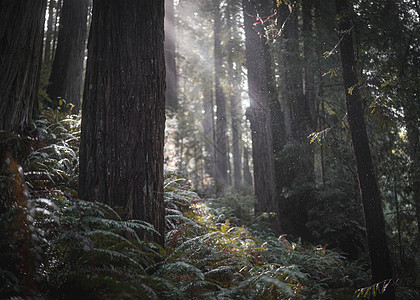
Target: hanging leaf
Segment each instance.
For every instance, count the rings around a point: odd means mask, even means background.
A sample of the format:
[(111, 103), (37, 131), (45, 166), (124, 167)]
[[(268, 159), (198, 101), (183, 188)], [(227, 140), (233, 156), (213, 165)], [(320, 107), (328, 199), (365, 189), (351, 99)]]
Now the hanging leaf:
[(381, 85), (382, 88), (386, 86), (391, 83), (392, 80), (390, 79), (388, 80), (382, 84)]
[(357, 85), (354, 85), (348, 89), (348, 92), (351, 96), (353, 92), (356, 86)]

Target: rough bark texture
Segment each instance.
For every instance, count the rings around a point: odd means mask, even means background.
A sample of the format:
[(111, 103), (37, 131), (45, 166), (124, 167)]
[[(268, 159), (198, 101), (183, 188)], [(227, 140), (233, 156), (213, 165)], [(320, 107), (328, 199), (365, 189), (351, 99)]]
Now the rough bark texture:
[(222, 75), (222, 67), (223, 61), (221, 43), (220, 37), (221, 33), (221, 21), (220, 0), (214, 0), (214, 54), (215, 76), (215, 90), (216, 108), (217, 106), (216, 115), (217, 119), (216, 124), (216, 153), (215, 172), (216, 188), (217, 192), (223, 191), (228, 184), (228, 149), (226, 109), (226, 99), (225, 94), (221, 85), (220, 78)]
[(54, 13), (56, 2), (55, 0), (50, 0), (48, 3), (48, 15), (47, 30), (45, 34), (46, 41), (45, 42), (43, 63), (49, 66), (50, 66), (51, 60), (51, 53), (52, 53), (51, 49), (54, 31), (53, 27)]
[(178, 109), (177, 88), (178, 84), (177, 80), (176, 67), (176, 42), (175, 25), (175, 21), (174, 0), (165, 0), (165, 53), (166, 75), (166, 108), (170, 111), (174, 112)]
[[(309, 107), (312, 100), (309, 94), (304, 95), (304, 82), (303, 73), (310, 73), (310, 68), (304, 68), (300, 56), (303, 50), (300, 46), (298, 17), (300, 12), (297, 4), (291, 11), (287, 5), (283, 3), (278, 8), (279, 12), (280, 24), (285, 23), (283, 34), (277, 49), (279, 54), (280, 70), (280, 95), (283, 120), (277, 122), (283, 125), (285, 139), (276, 143), (276, 162), (277, 194), (279, 198), (280, 215), (282, 222), (282, 228), (284, 232), (311, 242), (312, 236), (306, 225), (309, 220), (308, 215), (308, 205), (314, 197), (314, 166), (313, 147), (307, 138), (312, 128), (312, 121)], [(310, 30), (308, 19), (308, 7), (306, 7), (304, 24), (306, 31)], [(286, 195), (282, 192), (285, 188), (292, 191), (291, 195)], [(313, 76), (308, 76), (313, 82)], [(273, 114), (273, 119), (277, 118)]]
[(239, 90), (241, 86), (241, 65), (237, 63), (235, 67), (233, 66), (234, 57), (233, 57), (237, 49), (234, 44), (238, 34), (234, 22), (235, 12), (234, 14), (235, 2), (229, 2), (226, 10), (228, 11), (226, 19), (226, 24), (229, 31), (228, 54), (228, 72), (230, 87), (230, 112), (231, 120), (232, 142), (233, 172), (233, 179), (234, 187), (237, 191), (241, 190), (242, 184), (242, 159), (240, 147), (241, 131), (240, 132), (241, 118), (241, 109), (240, 92)]
[[(363, 206), (368, 244), (372, 273), (372, 281), (376, 283), (393, 278), (389, 253), (387, 246), (384, 217), (381, 202), (381, 198), (374, 171), (363, 112), (362, 99), (357, 87), (358, 80), (357, 78), (350, 18), (349, 16), (350, 8), (347, 0), (336, 0), (336, 8), (339, 19), (340, 42), (339, 47), (342, 66), (343, 80), (345, 91), (349, 125), (352, 138), (354, 155), (356, 163), (359, 185)], [(393, 286), (389, 285), (384, 295), (380, 295), (374, 299), (395, 299)], [(351, 94), (347, 91), (351, 88), (356, 86)]]
[(269, 54), (265, 41), (261, 39), (253, 28), (253, 24), (256, 19), (250, 16), (256, 16), (256, 11), (261, 11), (263, 7), (262, 1), (243, 0), (244, 19), (246, 43), (246, 63), (248, 71), (248, 79), (250, 103), (247, 113), (251, 126), (253, 148), (254, 180), (254, 186), (256, 198), (255, 212), (278, 212), (277, 205), (275, 201), (275, 197), (276, 185), (274, 171), (274, 163), (272, 141), (272, 129), (270, 119), (269, 101), (270, 101), (266, 58)]
[(165, 113), (164, 93), (165, 87), (164, 39), (164, 0), (150, 0), (146, 1), (128, 0), (123, 1), (115, 0), (109, 1), (95, 0), (88, 49), (89, 49), (83, 106), (82, 130), (80, 156), (80, 171), (79, 194), (82, 199), (103, 202), (124, 213), (124, 219), (136, 219), (146, 221), (154, 225), (160, 236), (144, 233), (144, 238), (151, 239), (163, 244), (164, 222), (163, 193), (163, 146)]
[(80, 106), (83, 74), (83, 66), (85, 54), (87, 29), (88, 0), (64, 0), (61, 13), (57, 47), (50, 77), (50, 84), (47, 91), (55, 107), (59, 106), (59, 99), (64, 99), (67, 103), (71, 103), (75, 106), (72, 111), (77, 112)]
[(44, 19), (47, 1), (45, 0), (0, 0), (0, 130), (14, 130), (21, 129), (27, 125), (31, 120), (34, 109), (36, 110), (38, 89), (42, 58), (42, 44)]

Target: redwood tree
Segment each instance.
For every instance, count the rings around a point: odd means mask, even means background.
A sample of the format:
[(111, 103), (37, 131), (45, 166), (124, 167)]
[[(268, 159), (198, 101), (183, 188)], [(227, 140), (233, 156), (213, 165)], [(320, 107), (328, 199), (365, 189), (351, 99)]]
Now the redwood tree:
[(81, 95), (83, 71), (83, 66), (85, 54), (87, 29), (87, 21), (89, 0), (64, 0), (62, 9), (61, 10), (60, 25), (59, 29), (57, 47), (52, 67), (49, 86), (47, 92), (53, 102), (54, 106), (58, 106), (60, 98), (65, 99), (67, 103), (72, 103), (75, 107), (74, 111), (79, 110)]
[(242, 66), (238, 61), (240, 57), (234, 55), (237, 53), (242, 53), (240, 46), (240, 40), (238, 31), (236, 25), (237, 19), (237, 10), (235, 1), (227, 2), (226, 13), (226, 25), (229, 31), (229, 40), (226, 45), (228, 52), (227, 58), (228, 64), (228, 73), (230, 88), (230, 111), (231, 121), (232, 143), (231, 143), (233, 163), (233, 182), (234, 186), (237, 191), (241, 190), (242, 186), (242, 160), (240, 142), (241, 144), (241, 101), (240, 97), (241, 77)]
[(0, 130), (10, 130), (21, 129), (29, 123), (32, 117), (33, 112), (36, 107), (42, 57), (42, 44), (44, 19), (47, 0), (0, 0), (0, 37)]
[[(362, 99), (359, 91), (357, 87), (358, 81), (356, 70), (356, 63), (352, 35), (352, 30), (350, 14), (351, 10), (347, 0), (336, 0), (336, 8), (338, 16), (340, 38), (339, 45), (342, 68), (344, 86), (345, 90), (348, 119), (352, 140), (360, 192), (362, 200), (365, 219), (366, 230), (372, 274), (372, 281), (375, 283), (382, 282), (393, 278), (391, 265), (385, 230), (385, 224), (383, 212), (381, 204), (381, 198), (374, 171), (364, 117)], [(389, 285), (384, 294), (376, 296), (376, 299), (395, 299), (393, 286)]]
[(269, 52), (264, 40), (260, 38), (257, 32), (253, 29), (253, 25), (257, 11), (261, 12), (263, 8), (263, 2), (269, 3), (266, 1), (242, 0), (243, 5), (246, 45), (246, 64), (248, 71), (248, 80), (250, 103), (247, 113), (251, 126), (253, 150), (252, 150), (254, 169), (254, 187), (257, 200), (255, 206), (255, 212), (278, 212), (275, 200), (276, 182), (275, 182), (272, 140), (272, 128), (270, 120), (270, 114), (269, 103), (270, 99), (269, 90), (269, 72), (267, 72), (267, 57), (269, 57)]
[(175, 23), (175, 17), (174, 0), (165, 0), (165, 18), (164, 22), (165, 26), (165, 52), (166, 74), (166, 108), (173, 112), (177, 111), (178, 105), (177, 89), (178, 83), (177, 77), (176, 62), (176, 46)]
[(215, 77), (215, 97), (217, 110), (216, 111), (216, 115), (217, 119), (216, 124), (216, 135), (215, 168), (215, 172), (216, 190), (219, 192), (223, 190), (228, 184), (228, 149), (226, 103), (226, 97), (223, 88), (222, 88), (220, 79), (222, 75), (222, 65), (223, 63), (221, 37), (221, 19), (220, 0), (214, 0), (214, 55)]
[(94, 0), (91, 29), (88, 47), (88, 58), (83, 107), (80, 161), (79, 195), (83, 199), (105, 203), (117, 209), (125, 219), (135, 219), (147, 221), (159, 232), (160, 236), (143, 232), (143, 238), (153, 240), (163, 244), (164, 222), (163, 193), (163, 150), (165, 111), (164, 14), (164, 0), (112, 0), (108, 1)]
[[(307, 137), (312, 131), (311, 112), (310, 108), (313, 104), (314, 98), (313, 74), (311, 75), (313, 67), (309, 58), (309, 39), (305, 39), (303, 48), (299, 25), (300, 9), (297, 1), (291, 1), (289, 6), (284, 1), (280, 4), (276, 1), (273, 5), (278, 12), (278, 22), (282, 27), (281, 36), (275, 45), (277, 52), (279, 83), (279, 97), (281, 104), (281, 110), (277, 107), (279, 103), (273, 101), (272, 110), (273, 123), (277, 124), (273, 133), (273, 141), (275, 152), (275, 166), (278, 202), (279, 202), (279, 214), (281, 218), (284, 232), (307, 241), (314, 241), (307, 224), (310, 220), (308, 214), (310, 204), (314, 198), (314, 171), (313, 148)], [(307, 16), (311, 14), (311, 7), (304, 0), (303, 5), (305, 15), (303, 19), (304, 35), (310, 35), (311, 29), (311, 19)], [(301, 54), (305, 54), (306, 64), (302, 64)], [(293, 190), (293, 193), (284, 193), (288, 190)], [(305, 81), (303, 74), (307, 75)]]

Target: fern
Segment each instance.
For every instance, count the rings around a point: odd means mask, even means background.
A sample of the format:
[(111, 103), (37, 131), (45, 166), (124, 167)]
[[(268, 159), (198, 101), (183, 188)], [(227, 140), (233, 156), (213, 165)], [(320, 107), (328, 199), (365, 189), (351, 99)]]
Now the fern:
[[(9, 205), (0, 207), (0, 221), (1, 247), (8, 250), (1, 253), (0, 292), (7, 297), (21, 296), (25, 293), (35, 296), (41, 293), (45, 298), (60, 299), (70, 296), (93, 299), (303, 299), (336, 299), (336, 295), (352, 297), (357, 286), (364, 286), (368, 279), (362, 264), (350, 264), (338, 253), (322, 247), (287, 240), (285, 236), (276, 237), (266, 229), (264, 216), (254, 217), (252, 212), (254, 197), (232, 193), (223, 198), (205, 200), (200, 198), (185, 179), (173, 172), (165, 171), (165, 183), (166, 243), (165, 248), (141, 239), (137, 233), (147, 231), (156, 233), (152, 225), (138, 220), (122, 220), (119, 214), (119, 208), (112, 208), (102, 203), (77, 200), (78, 145), (80, 134), (80, 116), (66, 116), (57, 111), (47, 110), (36, 123), (35, 137), (21, 137), (11, 134), (0, 134), (21, 156), (27, 194)], [(22, 259), (15, 253), (24, 253), (31, 264), (35, 281), (32, 288), (25, 279), (23, 271), (3, 264), (3, 261), (17, 263)], [(10, 194), (12, 179), (21, 178), (17, 174), (1, 173), (3, 185), (1, 197)], [(27, 238), (25, 253), (16, 251)], [(16, 238), (16, 233), (25, 233), (24, 238)]]

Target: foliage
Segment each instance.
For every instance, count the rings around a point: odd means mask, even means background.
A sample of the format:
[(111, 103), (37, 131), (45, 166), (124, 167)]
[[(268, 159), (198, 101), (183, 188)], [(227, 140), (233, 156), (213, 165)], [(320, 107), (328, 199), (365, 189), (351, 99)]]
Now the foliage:
[(45, 64), (43, 64), (41, 68), (40, 79), (38, 93), (38, 109), (41, 110), (46, 107), (47, 107), (52, 104), (52, 102), (47, 92), (48, 85), (50, 84), (49, 79), (51, 71), (51, 67)]
[[(336, 252), (319, 247), (288, 241), (285, 236), (275, 237), (269, 232), (259, 233), (265, 225), (258, 225), (260, 219), (252, 217), (252, 197), (232, 193), (224, 199), (202, 200), (187, 182), (173, 171), (166, 170), (165, 189), (166, 229), (166, 248), (140, 239), (138, 233), (147, 230), (154, 230), (149, 224), (134, 220), (122, 220), (116, 211), (104, 204), (77, 199), (77, 160), (80, 117), (63, 115), (56, 111), (47, 110), (36, 122), (36, 129), (30, 138), (13, 137), (1, 141), (16, 145), (14, 150), (28, 149), (26, 157), (20, 157), (25, 173), (11, 174), (8, 178), (22, 177), (22, 186), (27, 189), (26, 196), (19, 201), (6, 202), (0, 216), (2, 248), (7, 250), (2, 253), (1, 277), (1, 292), (5, 297), (24, 296), (41, 296), (48, 299), (65, 299), (71, 297), (107, 298), (178, 299), (229, 299), (233, 298), (250, 299), (327, 299), (339, 295), (352, 295), (356, 287), (366, 285), (366, 276), (361, 265), (347, 263), (345, 259)], [(32, 276), (33, 281), (28, 281), (25, 271)], [(4, 188), (12, 185), (3, 179)]]
[[(2, 225), (2, 249), (8, 249), (2, 253), (2, 261), (1, 278), (1, 295), (7, 297), (18, 296), (33, 297), (42, 295), (46, 298), (55, 299), (74, 297), (95, 299), (120, 297), (125, 298), (140, 297), (148, 299), (172, 295), (170, 283), (149, 275), (146, 269), (159, 260), (164, 252), (162, 248), (149, 242), (140, 240), (138, 233), (155, 230), (149, 224), (135, 220), (122, 220), (116, 211), (103, 204), (76, 199), (78, 146), (80, 127), (80, 116), (64, 116), (57, 111), (47, 110), (36, 123), (36, 129), (31, 138), (22, 138), (31, 142), (22, 143), (33, 151), (23, 160), (28, 197), (15, 201), (6, 200), (0, 218)], [(13, 179), (20, 174), (8, 174)], [(34, 277), (33, 281), (28, 281), (27, 277)]]

